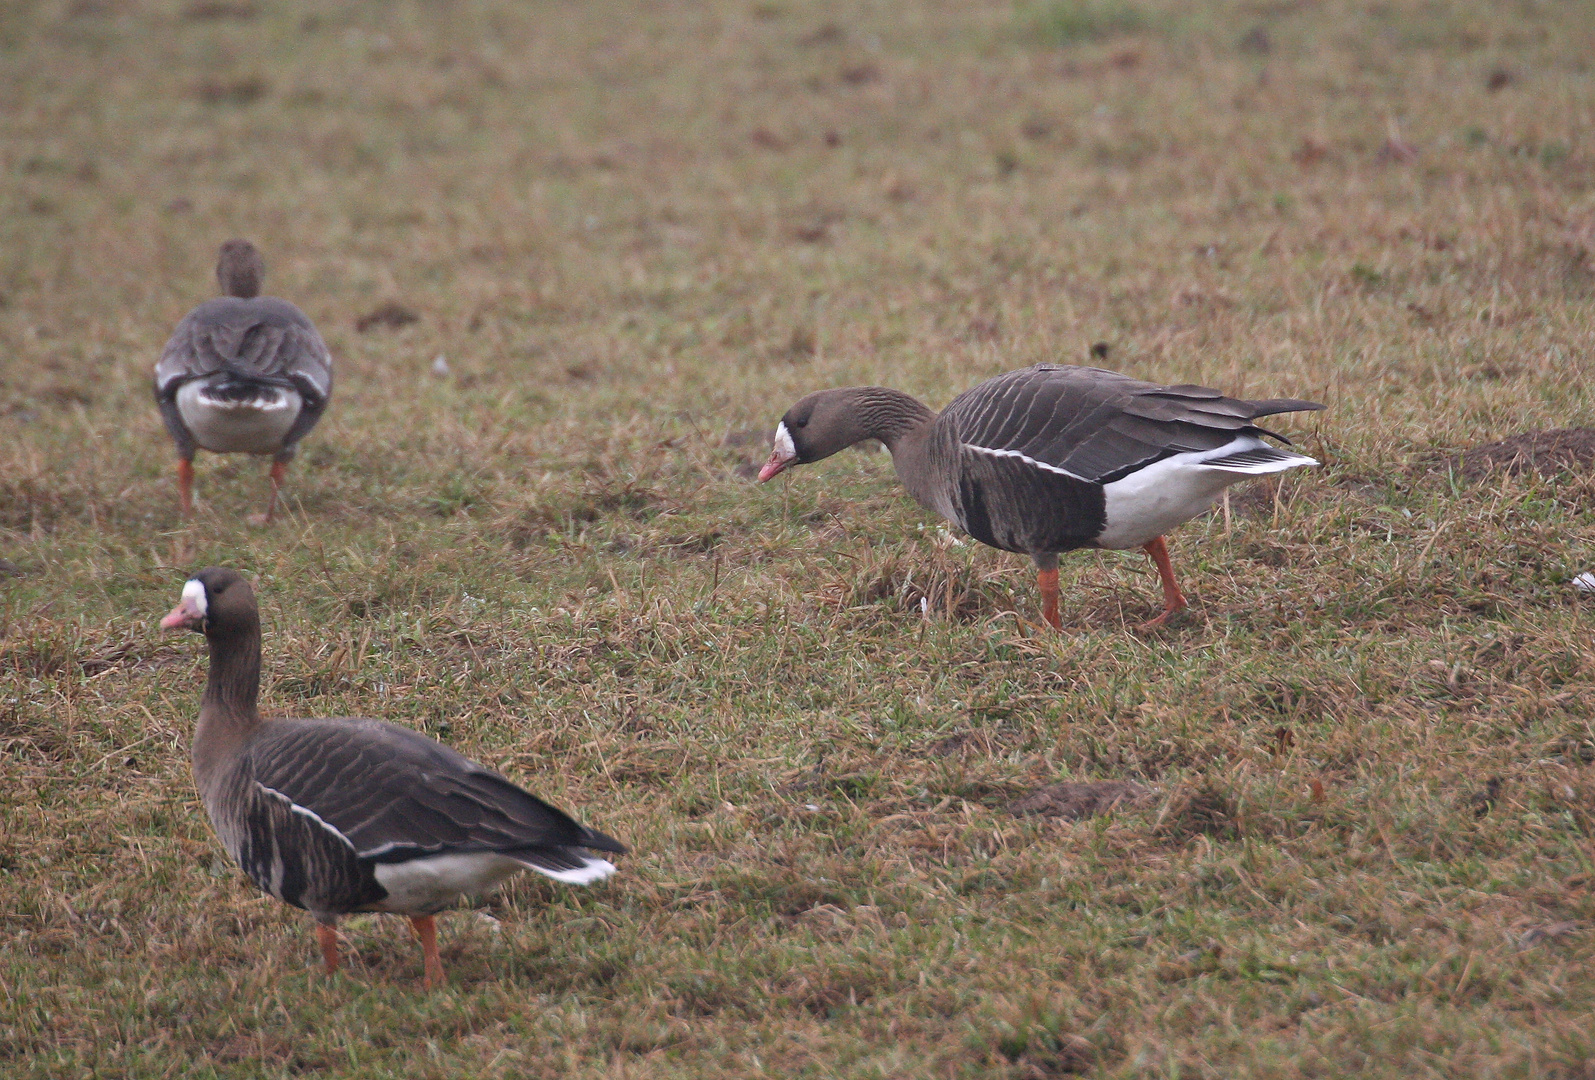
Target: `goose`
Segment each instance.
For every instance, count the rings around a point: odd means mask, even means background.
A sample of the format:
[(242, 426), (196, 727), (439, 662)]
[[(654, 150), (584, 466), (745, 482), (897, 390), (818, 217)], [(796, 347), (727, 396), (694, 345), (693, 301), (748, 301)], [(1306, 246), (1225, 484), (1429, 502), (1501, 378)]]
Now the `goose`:
[(215, 273), (223, 295), (200, 304), (181, 319), (155, 367), (154, 393), (164, 424), (176, 445), (180, 505), (183, 515), (192, 517), (193, 460), (197, 450), (272, 456), (271, 495), (265, 513), (249, 520), (262, 524), (271, 522), (287, 468), (299, 442), (322, 417), (332, 390), (332, 363), (327, 347), (310, 319), (288, 300), (259, 295), (266, 268), (260, 252), (248, 240), (232, 239), (221, 245)]
[(616, 866), (592, 852), (625, 853), (622, 843), (586, 827), (498, 774), (416, 731), (373, 719), (343, 718), (294, 719), (261, 717), (257, 705), (262, 640), (257, 605), (250, 583), (232, 569), (211, 566), (184, 583), (179, 604), (159, 622), (162, 629), (189, 629), (206, 635), (210, 667), (192, 747), (192, 770), (205, 809), (222, 844), (256, 886), (279, 900), (308, 911), (314, 919), (326, 971), (330, 975), (340, 967), (335, 922), (347, 912), (370, 911), (406, 914), (422, 946), (427, 988), (443, 982), (433, 916), (462, 895), (484, 892), (527, 868), (562, 882), (583, 886), (609, 877)]
[(906, 393), (876, 385), (823, 390), (806, 395), (786, 412), (775, 432), (773, 451), (757, 477), (762, 483), (795, 465), (821, 460), (867, 438), (878, 439), (887, 446), (899, 477), (913, 498), (984, 544), (1034, 558), (1046, 623), (1058, 630), (1058, 553), (1083, 548), (1145, 549), (1159, 572), (1165, 599), (1162, 612), (1139, 629), (1157, 628), (1188, 604), (1175, 579), (1163, 534), (1206, 510), (1226, 487), (1250, 477), (1319, 464), (1311, 457), (1264, 442), (1263, 435), (1286, 440), (1251, 423), (1266, 415), (1323, 409), (1322, 404), (1294, 399), (1241, 400), (1195, 385), (1162, 386), (1099, 368), (1040, 364), (990, 378), (958, 396), (939, 414)]

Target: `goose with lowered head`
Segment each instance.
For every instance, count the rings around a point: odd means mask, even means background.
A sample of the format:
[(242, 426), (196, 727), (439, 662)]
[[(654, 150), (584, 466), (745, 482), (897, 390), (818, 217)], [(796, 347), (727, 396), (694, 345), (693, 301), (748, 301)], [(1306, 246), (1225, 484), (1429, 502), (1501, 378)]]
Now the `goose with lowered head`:
[(1187, 604), (1175, 580), (1163, 534), (1206, 510), (1226, 487), (1251, 477), (1317, 464), (1313, 458), (1266, 442), (1264, 436), (1289, 441), (1252, 423), (1265, 415), (1323, 409), (1323, 405), (1296, 399), (1240, 400), (1194, 385), (1163, 386), (1096, 368), (1042, 364), (994, 377), (957, 396), (940, 414), (901, 391), (872, 385), (817, 391), (799, 400), (781, 419), (760, 483), (796, 465), (820, 460), (867, 438), (885, 443), (901, 481), (916, 500), (986, 545), (1031, 556), (1037, 567), (1045, 621), (1059, 630), (1057, 554), (1078, 548), (1145, 549), (1158, 569), (1164, 594), (1164, 610), (1141, 628), (1160, 626)]
[(528, 868), (564, 883), (583, 885), (607, 878), (616, 867), (593, 852), (625, 852), (621, 843), (578, 822), (503, 777), (416, 731), (381, 721), (355, 718), (295, 719), (262, 717), (256, 707), (262, 650), (257, 603), (248, 581), (231, 569), (211, 567), (185, 583), (179, 605), (160, 621), (162, 628), (195, 630), (208, 639), (209, 671), (192, 748), (193, 771), (203, 804), (223, 845), (259, 889), (314, 916), (327, 973), (340, 966), (335, 926), (339, 917), (358, 910), (407, 914), (422, 945), (426, 986), (436, 986), (444, 978), (436, 944), (434, 915), (462, 895), (484, 892)]

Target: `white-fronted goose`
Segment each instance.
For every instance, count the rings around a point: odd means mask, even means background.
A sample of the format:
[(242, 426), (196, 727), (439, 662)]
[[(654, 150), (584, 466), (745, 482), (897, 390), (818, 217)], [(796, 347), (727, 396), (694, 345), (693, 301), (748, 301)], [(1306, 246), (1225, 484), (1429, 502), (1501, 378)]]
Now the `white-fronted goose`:
[(786, 413), (775, 434), (774, 450), (758, 477), (764, 482), (793, 465), (820, 460), (864, 439), (877, 438), (889, 448), (898, 475), (915, 499), (987, 545), (1032, 556), (1038, 568), (1045, 620), (1059, 630), (1057, 553), (1079, 548), (1144, 548), (1156, 563), (1163, 584), (1164, 610), (1142, 628), (1158, 626), (1187, 604), (1174, 579), (1163, 533), (1206, 510), (1225, 487), (1249, 477), (1318, 463), (1310, 457), (1265, 443), (1263, 435), (1284, 439), (1251, 423), (1259, 416), (1324, 408), (1321, 404), (1293, 399), (1239, 400), (1193, 385), (1160, 386), (1101, 369), (1043, 364), (994, 377), (957, 396), (939, 415), (902, 391), (872, 386), (824, 390), (805, 396)]
[(433, 915), (463, 895), (483, 892), (527, 868), (562, 882), (584, 885), (608, 877), (616, 868), (591, 850), (624, 853), (621, 843), (586, 827), (494, 772), (413, 730), (366, 718), (302, 719), (262, 718), (256, 709), (262, 640), (256, 602), (249, 584), (234, 570), (211, 567), (185, 583), (180, 603), (159, 625), (201, 631), (209, 642), (209, 672), (192, 749), (193, 771), (202, 800), (222, 844), (259, 889), (314, 916), (327, 973), (340, 965), (335, 927), (338, 916), (359, 910), (407, 914), (423, 947), (427, 987), (442, 980)]
[(177, 446), (180, 503), (184, 515), (192, 515), (193, 458), (198, 448), (217, 453), (272, 455), (271, 494), (262, 522), (271, 521), (286, 470), (301, 438), (319, 421), (332, 392), (332, 366), (328, 349), (311, 321), (293, 303), (260, 294), (266, 263), (250, 242), (234, 238), (221, 245), (216, 272), (223, 296), (201, 303), (180, 321), (155, 368), (154, 390), (164, 423)]

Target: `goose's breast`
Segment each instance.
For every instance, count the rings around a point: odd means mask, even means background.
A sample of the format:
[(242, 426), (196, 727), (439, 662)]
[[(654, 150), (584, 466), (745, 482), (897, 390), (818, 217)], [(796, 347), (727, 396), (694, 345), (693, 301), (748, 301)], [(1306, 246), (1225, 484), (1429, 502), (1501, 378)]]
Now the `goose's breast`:
[(268, 385), (200, 378), (186, 383), (177, 392), (176, 401), (179, 414), (200, 447), (215, 453), (273, 454), (281, 450), (285, 439), (303, 407), (301, 395), (292, 389)]

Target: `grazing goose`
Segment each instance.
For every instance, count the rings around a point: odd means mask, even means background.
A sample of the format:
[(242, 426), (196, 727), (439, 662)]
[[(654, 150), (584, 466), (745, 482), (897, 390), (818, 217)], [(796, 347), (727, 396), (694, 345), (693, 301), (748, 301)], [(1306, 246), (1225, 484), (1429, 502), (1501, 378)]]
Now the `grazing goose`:
[(1057, 553), (1084, 547), (1123, 549), (1140, 546), (1151, 556), (1161, 576), (1165, 609), (1142, 629), (1158, 626), (1187, 605), (1175, 581), (1163, 533), (1206, 510), (1225, 487), (1249, 477), (1317, 463), (1313, 458), (1267, 444), (1263, 435), (1284, 439), (1251, 423), (1260, 416), (1324, 408), (1321, 404), (1291, 399), (1241, 401), (1197, 385), (1161, 386), (1097, 368), (1042, 364), (989, 379), (956, 397), (939, 415), (902, 391), (868, 385), (809, 393), (786, 413), (775, 433), (773, 452), (757, 478), (766, 481), (793, 465), (820, 460), (869, 437), (881, 440), (890, 450), (897, 473), (914, 498), (985, 544), (1034, 557), (1046, 622), (1059, 630)]
[(192, 751), (194, 775), (204, 806), (223, 845), (258, 887), (284, 902), (306, 909), (314, 916), (327, 973), (339, 968), (335, 920), (356, 910), (407, 914), (422, 944), (428, 988), (443, 980), (433, 916), (463, 894), (484, 892), (525, 868), (569, 884), (587, 884), (608, 877), (616, 868), (589, 850), (624, 853), (620, 842), (583, 826), (496, 773), (412, 730), (371, 719), (266, 719), (256, 711), (262, 640), (256, 602), (249, 584), (234, 570), (211, 567), (185, 583), (179, 605), (160, 621), (162, 629), (188, 628), (205, 634), (211, 658)]
[(200, 448), (216, 453), (245, 453), (274, 456), (270, 472), (272, 490), (266, 513), (250, 520), (265, 523), (271, 521), (285, 473), (299, 441), (319, 421), (332, 391), (331, 357), (313, 323), (295, 305), (278, 298), (259, 295), (266, 263), (250, 242), (234, 238), (221, 245), (216, 272), (223, 296), (201, 303), (180, 321), (155, 368), (154, 392), (165, 425), (177, 446), (180, 505), (185, 516), (192, 516), (193, 457)]

